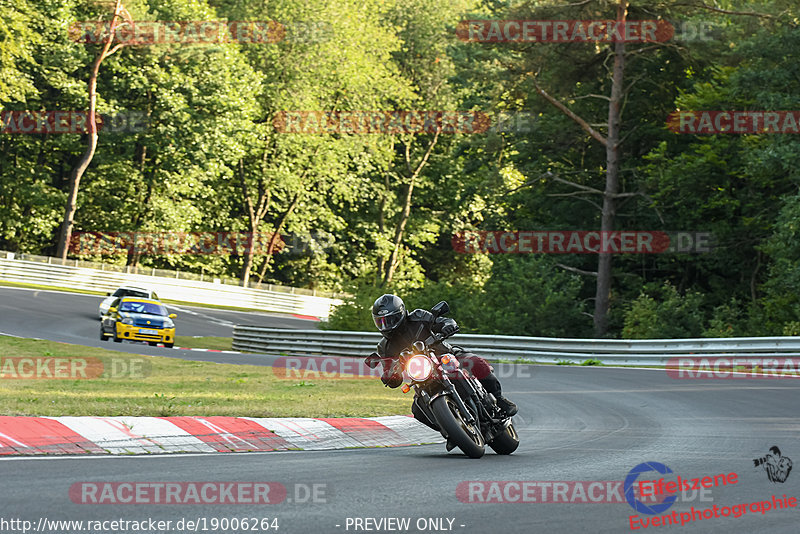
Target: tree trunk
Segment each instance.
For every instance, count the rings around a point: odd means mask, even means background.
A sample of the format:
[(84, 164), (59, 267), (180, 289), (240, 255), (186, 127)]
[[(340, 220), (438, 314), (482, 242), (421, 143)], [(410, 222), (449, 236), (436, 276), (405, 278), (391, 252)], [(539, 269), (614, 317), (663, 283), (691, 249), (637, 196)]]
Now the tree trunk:
[(264, 276), (269, 265), (281, 232), (289, 217), (298, 204), (301, 196), (298, 192), (294, 197), (288, 208), (285, 210), (279, 219), (274, 231), (270, 238), (266, 257), (259, 273), (259, 279), (258, 286), (262, 283)]
[(425, 153), (416, 167), (412, 172), (409, 144), (406, 145), (406, 154), (405, 156), (407, 169), (410, 175), (409, 183), (402, 210), (395, 228), (395, 235), (392, 252), (388, 260), (385, 265), (385, 273), (382, 286), (386, 286), (391, 282), (396, 269), (399, 263), (399, 255), (405, 228), (410, 216), (411, 207), (414, 184), (427, 162), (433, 149), (437, 143), (441, 130), (437, 130), (427, 148)]
[[(385, 228), (385, 212), (387, 201), (387, 196), (389, 195), (390, 189), (389, 173), (387, 171), (384, 175), (384, 191), (382, 195), (378, 210), (378, 229), (379, 235), (383, 235)], [(381, 254), (377, 259), (377, 267), (376, 282), (381, 283), (382, 275), (385, 271), (386, 258)]]
[(104, 59), (115, 52), (121, 45), (110, 51), (114, 38), (117, 19), (122, 16), (124, 9), (121, 0), (117, 0), (110, 28), (109, 35), (100, 53), (95, 61), (88, 85), (89, 103), (88, 115), (89, 143), (83, 155), (70, 174), (69, 193), (57, 248), (57, 256), (64, 262), (66, 261), (73, 230), (80, 180), (91, 162), (95, 153), (98, 141), (97, 125), (95, 116), (97, 95), (97, 82), (100, 66)]
[(410, 216), (411, 206), (415, 177), (412, 177), (411, 181), (409, 182), (400, 217), (396, 226), (394, 244), (392, 251), (386, 264), (386, 269), (383, 284), (384, 286), (391, 282), (398, 263), (398, 258), (405, 227)]
[[(606, 140), (607, 168), (601, 220), (601, 235), (606, 235), (614, 229), (616, 210), (616, 200), (619, 189), (619, 149), (621, 110), (623, 91), (625, 52), (625, 41), (617, 41), (614, 45), (614, 62), (611, 93), (608, 111), (608, 134)], [(607, 334), (612, 272), (612, 253), (600, 251), (598, 265), (595, 304), (593, 319), (595, 337), (602, 337)], [(617, 12), (617, 21), (624, 24), (627, 14), (627, 0), (620, 0)]]
[[(240, 159), (239, 166), (239, 170), (241, 185), (243, 196), (247, 210), (249, 225), (251, 235), (250, 246), (245, 252), (244, 261), (241, 278), (241, 283), (243, 287), (248, 287), (251, 272), (254, 259), (254, 252), (253, 248), (259, 224), (270, 208), (271, 198), (271, 189), (265, 186), (261, 180), (259, 180), (257, 206), (254, 207), (253, 200), (248, 189), (244, 169), (244, 161)], [(263, 159), (266, 160), (267, 156), (267, 151), (265, 147)], [(262, 171), (265, 166), (262, 160)]]

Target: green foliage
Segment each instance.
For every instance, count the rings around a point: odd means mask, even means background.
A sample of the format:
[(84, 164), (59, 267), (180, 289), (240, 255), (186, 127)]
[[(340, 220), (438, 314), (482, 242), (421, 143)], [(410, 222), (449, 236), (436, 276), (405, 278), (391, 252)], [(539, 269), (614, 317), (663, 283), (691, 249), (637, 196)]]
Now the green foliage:
[(527, 336), (580, 337), (588, 334), (576, 296), (581, 284), (576, 276), (559, 269), (549, 258), (534, 255), (522, 258), (500, 257), (494, 259), (491, 274), (483, 286), (468, 283), (428, 282), (422, 287), (405, 291), (366, 284), (351, 287), (350, 291), (354, 296), (342, 305), (335, 308), (325, 328), (351, 330), (373, 330), (370, 311), (373, 301), (382, 294), (394, 292), (403, 298), (409, 310), (419, 307), (428, 309), (441, 300), (446, 300), (452, 309), (450, 314), (459, 324), (461, 332)]
[(622, 333), (623, 338), (630, 339), (655, 339), (688, 338), (701, 337), (705, 318), (701, 308), (703, 298), (701, 294), (692, 291), (682, 296), (671, 284), (665, 284), (653, 290), (654, 296), (643, 292), (632, 304), (630, 308), (625, 314), (625, 321)]
[(331, 330), (371, 331), (375, 329), (371, 314), (372, 305), (377, 298), (383, 294), (392, 292), (362, 280), (348, 288), (351, 296), (346, 299), (342, 305), (334, 307), (327, 322), (320, 324), (321, 328)]
[(754, 330), (750, 323), (754, 322), (750, 319), (756, 316), (758, 310), (751, 306), (749, 310), (745, 303), (733, 298), (730, 302), (714, 308), (708, 326), (703, 333), (703, 337), (719, 338), (724, 337), (732, 337), (753, 335), (757, 335), (760, 331)]

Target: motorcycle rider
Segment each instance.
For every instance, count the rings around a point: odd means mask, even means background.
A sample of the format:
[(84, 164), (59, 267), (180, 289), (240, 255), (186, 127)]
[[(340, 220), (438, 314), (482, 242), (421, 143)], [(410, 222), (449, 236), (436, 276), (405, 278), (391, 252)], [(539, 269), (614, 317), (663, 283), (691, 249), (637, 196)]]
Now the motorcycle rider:
[[(402, 370), (397, 359), (401, 351), (409, 347), (416, 341), (425, 340), (432, 334), (440, 334), (446, 339), (458, 332), (459, 328), (455, 320), (444, 317), (435, 317), (430, 311), (419, 309), (407, 313), (404, 303), (397, 295), (384, 294), (375, 301), (372, 310), (372, 317), (383, 338), (378, 344), (377, 355), (382, 358), (383, 365), (382, 382), (387, 386), (393, 388), (399, 387), (403, 383)], [(519, 409), (515, 404), (503, 396), (501, 386), (490, 365), (482, 358), (459, 347), (453, 347), (442, 340), (441, 344), (446, 352), (451, 352), (463, 367), (470, 371), (486, 390), (496, 398), (498, 407), (509, 417), (515, 415)], [(430, 421), (418, 406), (416, 398), (412, 404), (412, 413), (417, 420), (438, 431), (438, 427)]]

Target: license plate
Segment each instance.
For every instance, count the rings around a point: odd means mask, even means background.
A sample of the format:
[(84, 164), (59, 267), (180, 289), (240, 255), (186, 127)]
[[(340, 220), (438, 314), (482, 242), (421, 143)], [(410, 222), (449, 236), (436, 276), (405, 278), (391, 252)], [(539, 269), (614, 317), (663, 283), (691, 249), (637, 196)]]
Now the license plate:
[(149, 329), (139, 329), (139, 333), (142, 334), (155, 335), (159, 334), (157, 330)]

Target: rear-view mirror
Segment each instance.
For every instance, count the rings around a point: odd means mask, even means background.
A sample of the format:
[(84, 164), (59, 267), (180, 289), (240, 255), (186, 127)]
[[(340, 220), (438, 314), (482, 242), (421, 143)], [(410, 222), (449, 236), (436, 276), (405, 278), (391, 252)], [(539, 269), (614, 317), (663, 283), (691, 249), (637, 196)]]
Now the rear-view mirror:
[(441, 301), (433, 306), (430, 311), (435, 317), (439, 317), (447, 314), (450, 310), (448, 303), (445, 301)]
[(178, 316), (174, 313), (170, 314), (167, 316), (171, 319), (174, 319)]

